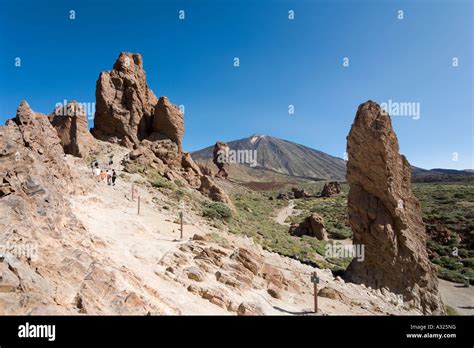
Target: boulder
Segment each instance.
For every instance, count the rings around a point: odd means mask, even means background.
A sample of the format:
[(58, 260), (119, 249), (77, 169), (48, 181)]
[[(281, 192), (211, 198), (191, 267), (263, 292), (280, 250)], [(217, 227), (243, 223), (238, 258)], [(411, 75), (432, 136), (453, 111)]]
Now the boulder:
[(304, 190), (306, 189), (301, 189), (293, 187), (292, 189), (291, 189), (294, 196), (294, 198), (299, 199), (303, 198), (307, 198), (312, 197)]
[(411, 188), (411, 171), (410, 164), (404, 156), (399, 154), (398, 140), (392, 127), (390, 116), (382, 110), (378, 104), (369, 101), (360, 105), (348, 137), (347, 146), (348, 159), (347, 168), (347, 181), (349, 185), (348, 204), (348, 219), (353, 232), (353, 244), (365, 245), (365, 253), (363, 261), (353, 260), (347, 269), (345, 276), (346, 280), (356, 283), (361, 283), (376, 289), (384, 287), (397, 294), (402, 294), (405, 300), (425, 313), (438, 314), (445, 312), (438, 290), (438, 282), (435, 269), (428, 259), (426, 244), (427, 237), (419, 203), (413, 194)]
[(319, 240), (328, 240), (327, 233), (324, 226), (324, 221), (322, 217), (316, 213), (313, 214), (305, 218), (301, 223), (297, 224), (293, 224), (290, 228), (289, 233), (296, 236), (301, 236), (305, 235), (317, 238)]
[(340, 193), (341, 191), (341, 187), (340, 183), (336, 181), (331, 181), (333, 182), (326, 182), (324, 186), (321, 193), (321, 197), (331, 197), (336, 195)]
[(346, 303), (350, 303), (351, 302), (349, 298), (339, 291), (333, 288), (325, 287), (324, 287), (318, 291), (318, 297), (323, 297), (339, 301), (340, 302)]

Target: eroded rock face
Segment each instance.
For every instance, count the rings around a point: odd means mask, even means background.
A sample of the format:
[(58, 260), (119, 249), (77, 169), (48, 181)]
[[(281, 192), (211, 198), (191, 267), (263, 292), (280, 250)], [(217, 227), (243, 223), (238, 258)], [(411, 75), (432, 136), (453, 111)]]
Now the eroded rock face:
[(419, 203), (411, 192), (411, 174), (410, 165), (404, 156), (399, 154), (398, 141), (392, 127), (390, 118), (375, 102), (369, 101), (360, 105), (348, 137), (347, 148), (349, 159), (347, 165), (347, 180), (349, 184), (348, 207), (349, 222), (353, 232), (353, 243), (365, 245), (365, 257), (363, 261), (353, 260), (346, 272), (346, 278), (352, 282), (365, 284), (375, 289), (386, 287), (391, 291), (403, 295), (405, 301), (410, 302), (427, 313), (444, 313), (444, 306), (438, 293), (438, 283), (433, 265), (429, 262), (426, 247), (426, 234)]
[(198, 165), (202, 174), (208, 176), (212, 176), (213, 174), (212, 169), (209, 165), (202, 163), (198, 163)]
[(198, 190), (213, 200), (225, 203), (229, 205), (233, 205), (229, 197), (223, 189), (219, 186), (208, 176), (201, 176), (201, 184)]
[(74, 101), (72, 101), (63, 106), (58, 107), (49, 117), (51, 123), (56, 130), (65, 153), (80, 157), (85, 157), (94, 146), (94, 139), (89, 131), (87, 118), (86, 114), (81, 105)]
[(146, 74), (143, 68), (143, 61), (140, 54), (135, 53), (121, 52), (112, 70), (105, 72), (101, 72), (96, 84), (96, 109), (93, 132), (94, 136), (102, 140), (118, 142), (127, 147), (132, 147), (150, 134), (154, 109), (158, 101), (152, 90), (148, 86), (146, 80)]
[(340, 193), (341, 192), (341, 188), (340, 183), (336, 181), (331, 181), (333, 182), (326, 182), (324, 186), (321, 193), (321, 197), (331, 197), (336, 195)]
[(25, 314), (30, 311), (54, 314), (67, 312), (65, 308), (60, 308), (49, 294), (55, 293), (59, 297), (63, 294), (64, 288), (56, 273), (50, 272), (51, 268), (59, 269), (62, 257), (58, 257), (57, 250), (64, 250), (64, 255), (71, 255), (71, 250), (65, 246), (64, 230), (69, 237), (83, 231), (83, 227), (73, 215), (66, 197), (70, 193), (83, 193), (82, 189), (76, 178), (71, 172), (65, 160), (60, 138), (46, 115), (33, 112), (27, 102), (23, 101), (18, 108), (15, 118), (7, 121), (5, 126), (0, 127), (0, 217), (0, 245), (11, 245), (13, 249), (7, 251), (0, 261), (0, 269), (8, 269), (4, 276), (4, 286), (0, 285), (0, 291), (4, 292), (0, 305), (0, 313), (20, 313)]
[(173, 104), (165, 97), (160, 97), (158, 102), (155, 107), (153, 121), (153, 131), (164, 135), (170, 139), (177, 144), (180, 152), (182, 151), (182, 143), (181, 143), (184, 132), (184, 118), (182, 113), (178, 106)]
[(229, 164), (227, 160), (229, 156), (230, 147), (224, 142), (218, 141), (215, 145), (213, 151), (213, 162), (218, 168), (218, 172), (215, 176), (225, 179), (229, 176)]

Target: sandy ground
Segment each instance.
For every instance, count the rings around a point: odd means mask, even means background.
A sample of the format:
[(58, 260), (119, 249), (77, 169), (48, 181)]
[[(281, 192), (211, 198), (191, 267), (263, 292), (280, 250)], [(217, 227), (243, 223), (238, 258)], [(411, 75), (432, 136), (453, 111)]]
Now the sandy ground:
[(474, 287), (470, 286), (469, 288), (465, 287), (461, 284), (450, 282), (439, 278), (439, 287), (441, 294), (443, 300), (445, 304), (450, 306), (454, 308), (459, 314), (464, 315), (474, 315)]

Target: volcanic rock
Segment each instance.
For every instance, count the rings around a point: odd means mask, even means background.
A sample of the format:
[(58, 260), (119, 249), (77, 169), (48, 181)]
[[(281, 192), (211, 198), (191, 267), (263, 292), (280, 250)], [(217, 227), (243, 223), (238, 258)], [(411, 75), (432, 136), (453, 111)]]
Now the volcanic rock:
[(94, 147), (94, 139), (89, 131), (87, 118), (86, 114), (81, 105), (74, 101), (72, 101), (64, 105), (62, 105), (56, 108), (49, 118), (59, 137), (65, 153), (79, 157), (83, 157), (88, 154), (90, 150)]
[(143, 62), (141, 54), (121, 52), (112, 70), (107, 72), (101, 72), (96, 84), (96, 110), (94, 122), (93, 135), (102, 140), (115, 141), (124, 146), (132, 148), (151, 133), (154, 109), (158, 101), (152, 90), (148, 86), (146, 80), (146, 74), (143, 68)]
[(111, 142), (117, 142), (124, 146), (133, 149), (123, 164), (126, 170), (133, 172), (137, 167), (154, 169), (161, 175), (171, 180), (187, 183), (192, 187), (198, 188), (202, 185), (199, 177), (203, 175), (188, 153), (182, 152), (182, 137), (184, 133), (184, 117), (179, 107), (173, 104), (165, 97), (157, 98), (147, 84), (141, 54), (122, 52), (115, 63), (113, 70), (101, 73), (97, 82), (96, 93), (96, 113), (92, 132), (97, 138)]
[(200, 191), (205, 195), (212, 199), (212, 200), (222, 202), (231, 205), (231, 201), (229, 197), (224, 190), (217, 185), (210, 177), (206, 176), (202, 176), (201, 179), (201, 186), (199, 187), (199, 191)]
[(181, 141), (184, 133), (184, 119), (183, 115), (181, 111), (177, 106), (173, 104), (165, 97), (160, 97), (158, 102), (155, 107), (153, 121), (153, 131), (164, 135), (170, 139), (177, 144), (180, 152), (182, 151), (182, 145)]
[(252, 302), (242, 302), (239, 306), (237, 310), (237, 314), (240, 316), (253, 316), (251, 315), (257, 316), (264, 315), (264, 313), (261, 307), (261, 306), (256, 303)]
[(324, 226), (324, 221), (322, 217), (315, 213), (304, 219), (301, 223), (292, 225), (289, 232), (291, 235), (300, 236), (306, 235), (317, 238), (319, 240), (328, 240), (327, 233)]
[(444, 312), (444, 307), (438, 292), (438, 283), (434, 266), (429, 262), (426, 245), (426, 234), (419, 203), (412, 193), (410, 164), (404, 156), (399, 154), (398, 140), (392, 128), (390, 116), (386, 113), (375, 102), (369, 101), (360, 105), (348, 137), (347, 148), (349, 159), (347, 165), (347, 180), (349, 184), (348, 207), (349, 222), (353, 232), (353, 244), (365, 245), (365, 256), (363, 261), (353, 260), (346, 271), (345, 278), (355, 283), (362, 283), (375, 289), (386, 287), (392, 292), (403, 295), (404, 300), (427, 313), (438, 314)]
[(326, 182), (324, 186), (321, 193), (321, 197), (331, 197), (336, 195), (340, 193), (341, 192), (341, 188), (340, 183), (336, 181), (331, 181), (333, 182)]
[(208, 176), (213, 176), (212, 168), (207, 164), (206, 164), (199, 162), (198, 165), (202, 174)]
[(292, 190), (292, 192), (294, 196), (294, 198), (299, 199), (303, 198), (307, 198), (312, 197), (304, 190), (306, 189), (300, 189), (293, 187)]
[(218, 168), (218, 172), (215, 176), (225, 179), (229, 176), (229, 165), (228, 161), (230, 148), (225, 142), (218, 141), (214, 146), (213, 153), (213, 162)]
[[(52, 314), (66, 311), (54, 302), (50, 294), (54, 292), (60, 298), (66, 291), (56, 273), (48, 271), (53, 267), (59, 269), (62, 258), (58, 256), (57, 250), (64, 250), (65, 254), (70, 255), (72, 250), (65, 247), (67, 240), (62, 233), (67, 230), (67, 236), (83, 233), (83, 226), (73, 215), (67, 197), (68, 193), (82, 193), (83, 189), (71, 171), (65, 159), (61, 141), (55, 129), (51, 124), (47, 116), (33, 111), (26, 101), (22, 101), (17, 110), (15, 118), (7, 121), (5, 126), (0, 127), (0, 195), (0, 245), (9, 245), (29, 251), (15, 256), (15, 250), (6, 253), (2, 260), (12, 274), (4, 273), (5, 284), (17, 287), (16, 291), (3, 294), (0, 305), (2, 313), (24, 313), (34, 308), (56, 308)], [(47, 260), (47, 264), (38, 261), (38, 256), (43, 260)], [(12, 288), (5, 285), (3, 292)]]
[(280, 200), (288, 200), (294, 198), (294, 194), (292, 192), (290, 193), (279, 193), (276, 198)]
[(319, 297), (323, 297), (331, 299), (336, 300), (343, 303), (350, 303), (350, 299), (347, 298), (344, 294), (337, 290), (333, 288), (328, 287), (324, 287), (318, 291), (318, 295)]

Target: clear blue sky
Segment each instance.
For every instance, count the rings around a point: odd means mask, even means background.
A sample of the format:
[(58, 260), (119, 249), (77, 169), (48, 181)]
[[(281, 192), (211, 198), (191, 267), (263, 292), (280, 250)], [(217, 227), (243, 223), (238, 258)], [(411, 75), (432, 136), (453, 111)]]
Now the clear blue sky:
[[(40, 1), (0, 0), (0, 123), (12, 117), (21, 100), (26, 98), (34, 110), (49, 113), (62, 99), (75, 99), (81, 102), (95, 102), (95, 84), (100, 71), (110, 70), (120, 51), (138, 52), (142, 54), (149, 84), (157, 96), (167, 95), (173, 103), (186, 105), (184, 149), (191, 151), (213, 144), (218, 139), (229, 141), (249, 136), (254, 133), (271, 135), (297, 142), (342, 158), (346, 144), (346, 138), (358, 105), (369, 99), (380, 103), (388, 100), (420, 103), (420, 119), (392, 117), (402, 151), (413, 165), (428, 168), (473, 168), (473, 2), (469, 0), (358, 1), (354, 0), (310, 1), (247, 0), (91, 1)], [(233, 57), (240, 57), (241, 67), (233, 67)], [(288, 115), (288, 104), (295, 105), (295, 114)], [(178, 19), (179, 9), (185, 10), (185, 21)], [(70, 9), (76, 10), (76, 20), (69, 20)], [(295, 10), (295, 20), (288, 20), (289, 9)], [(342, 67), (343, 57), (349, 57), (349, 68)], [(459, 67), (452, 67), (452, 57), (458, 57)], [(21, 68), (15, 67), (15, 57), (21, 57)], [(397, 19), (399, 9), (404, 10), (404, 20)], [(458, 153), (458, 161), (453, 161), (453, 152)]]

